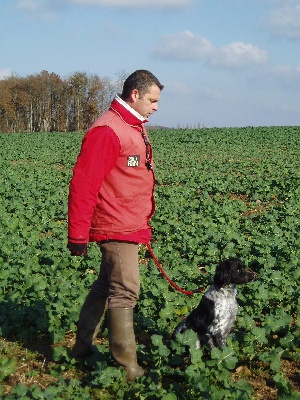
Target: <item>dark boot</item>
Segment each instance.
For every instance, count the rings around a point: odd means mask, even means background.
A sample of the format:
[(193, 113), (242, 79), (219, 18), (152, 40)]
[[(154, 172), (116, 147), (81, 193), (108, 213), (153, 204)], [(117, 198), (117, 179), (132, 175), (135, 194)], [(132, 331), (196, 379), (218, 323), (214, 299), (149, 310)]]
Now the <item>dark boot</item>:
[(99, 298), (95, 293), (91, 291), (88, 295), (80, 312), (79, 319), (77, 326), (76, 341), (71, 353), (72, 358), (82, 359), (88, 357), (92, 354), (91, 347), (93, 341), (96, 337), (99, 331), (102, 320), (105, 313), (107, 298)]
[(127, 381), (134, 381), (136, 377), (140, 377), (144, 375), (144, 369), (137, 364), (136, 344), (133, 326), (133, 309), (129, 308), (113, 308), (108, 310), (108, 323), (109, 343), (111, 352), (116, 361), (125, 368), (127, 375)]

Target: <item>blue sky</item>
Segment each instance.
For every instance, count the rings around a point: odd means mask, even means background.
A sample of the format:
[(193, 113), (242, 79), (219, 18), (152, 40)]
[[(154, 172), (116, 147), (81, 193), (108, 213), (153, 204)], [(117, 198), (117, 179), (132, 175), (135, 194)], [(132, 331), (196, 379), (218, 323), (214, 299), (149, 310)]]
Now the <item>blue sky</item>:
[(151, 124), (172, 127), (219, 127), (300, 125), (300, 1), (286, 0), (9, 0), (0, 0), (0, 79), (13, 74), (24, 77), (45, 70), (66, 77), (74, 72), (83, 71), (105, 78), (115, 79), (123, 73), (129, 74), (137, 69), (147, 69), (154, 73), (165, 87), (162, 93), (158, 112), (150, 118)]

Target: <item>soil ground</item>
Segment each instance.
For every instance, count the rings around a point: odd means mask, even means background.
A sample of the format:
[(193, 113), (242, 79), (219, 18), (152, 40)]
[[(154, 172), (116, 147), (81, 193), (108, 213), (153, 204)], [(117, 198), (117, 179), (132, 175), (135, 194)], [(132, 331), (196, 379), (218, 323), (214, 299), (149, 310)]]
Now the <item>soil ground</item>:
[[(42, 389), (56, 382), (57, 378), (53, 377), (50, 372), (56, 365), (52, 358), (53, 347), (58, 346), (62, 346), (68, 348), (72, 347), (75, 339), (73, 334), (69, 334), (64, 342), (59, 343), (54, 346), (47, 340), (34, 341), (33, 343), (28, 343), (21, 345), (16, 342), (11, 342), (2, 339), (2, 345), (0, 349), (1, 354), (4, 350), (4, 356), (15, 359), (17, 364), (16, 369), (10, 376), (0, 383), (3, 389), (3, 395), (8, 394), (14, 386), (20, 383), (24, 384), (29, 387), (33, 385), (37, 385)], [(252, 386), (254, 390), (253, 400), (277, 400), (277, 394), (276, 387), (264, 365), (257, 365), (257, 368), (250, 370), (244, 366), (238, 367), (233, 373), (233, 379), (237, 380), (243, 378), (247, 380)], [(300, 362), (294, 362), (286, 360), (282, 360), (281, 367), (282, 371), (295, 390), (300, 393)], [(78, 368), (66, 369), (63, 374), (63, 378), (68, 379), (81, 379), (84, 373), (78, 366)], [(97, 339), (95, 345), (103, 343), (103, 339)], [(9, 354), (6, 350), (9, 349)]]

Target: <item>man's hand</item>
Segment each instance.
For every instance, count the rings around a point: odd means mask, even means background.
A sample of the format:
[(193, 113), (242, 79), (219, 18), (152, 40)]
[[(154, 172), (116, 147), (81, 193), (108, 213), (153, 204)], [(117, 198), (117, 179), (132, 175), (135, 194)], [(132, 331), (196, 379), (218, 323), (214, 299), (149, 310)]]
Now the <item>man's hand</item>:
[(87, 255), (87, 244), (85, 243), (76, 243), (68, 242), (67, 248), (69, 249), (72, 256), (80, 256), (82, 255), (86, 257)]

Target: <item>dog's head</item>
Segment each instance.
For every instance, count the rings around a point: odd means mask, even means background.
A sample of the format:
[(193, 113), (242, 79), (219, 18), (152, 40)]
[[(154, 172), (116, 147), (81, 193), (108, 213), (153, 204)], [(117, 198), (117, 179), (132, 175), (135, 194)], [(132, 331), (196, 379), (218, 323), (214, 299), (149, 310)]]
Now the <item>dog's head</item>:
[(214, 277), (214, 284), (218, 287), (222, 287), (231, 284), (245, 284), (252, 281), (256, 279), (256, 274), (250, 271), (247, 271), (245, 266), (240, 259), (236, 258), (229, 258), (229, 259), (222, 261), (217, 268)]

